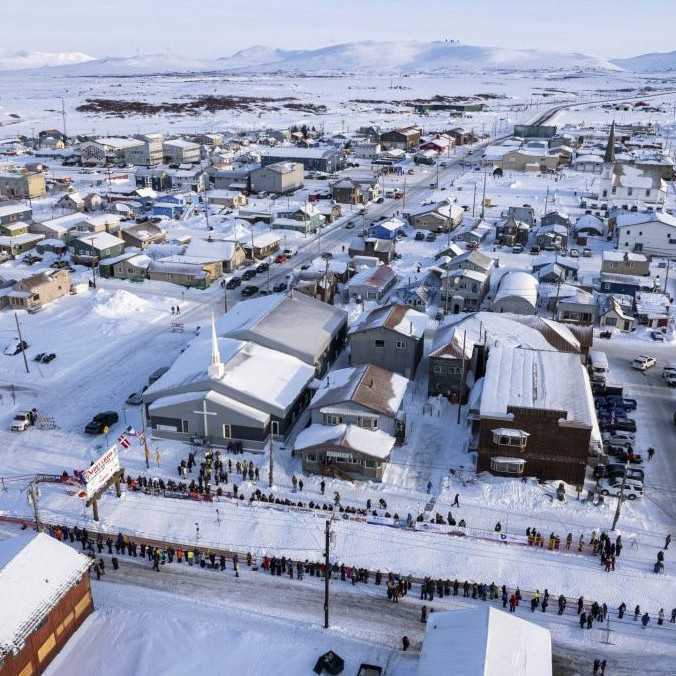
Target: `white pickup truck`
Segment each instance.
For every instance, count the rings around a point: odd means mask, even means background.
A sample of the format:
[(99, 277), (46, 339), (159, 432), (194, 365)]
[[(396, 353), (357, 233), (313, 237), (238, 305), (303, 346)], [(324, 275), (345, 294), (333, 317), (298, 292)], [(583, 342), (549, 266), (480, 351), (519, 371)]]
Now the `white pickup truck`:
[(664, 367), (662, 372), (662, 376), (666, 384), (671, 387), (676, 387), (676, 364), (670, 363)]
[(15, 415), (10, 427), (10, 430), (14, 432), (22, 432), (27, 430), (31, 425), (30, 412), (22, 412)]

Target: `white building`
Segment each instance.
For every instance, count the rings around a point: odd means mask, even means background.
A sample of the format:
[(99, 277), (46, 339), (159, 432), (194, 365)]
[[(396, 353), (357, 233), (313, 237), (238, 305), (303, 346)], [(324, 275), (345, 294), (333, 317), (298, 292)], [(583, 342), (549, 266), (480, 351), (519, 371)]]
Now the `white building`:
[(640, 252), (650, 256), (660, 256), (676, 258), (676, 217), (664, 212), (653, 212), (651, 213), (622, 213), (617, 216), (617, 223), (615, 231), (616, 247), (620, 251)]
[(194, 164), (199, 162), (201, 158), (201, 148), (198, 144), (182, 139), (166, 140), (163, 145), (165, 160), (167, 164)]
[(536, 314), (539, 284), (536, 278), (525, 272), (516, 270), (506, 272), (501, 279), (492, 306), (493, 312), (508, 312), (519, 314), (531, 315)]

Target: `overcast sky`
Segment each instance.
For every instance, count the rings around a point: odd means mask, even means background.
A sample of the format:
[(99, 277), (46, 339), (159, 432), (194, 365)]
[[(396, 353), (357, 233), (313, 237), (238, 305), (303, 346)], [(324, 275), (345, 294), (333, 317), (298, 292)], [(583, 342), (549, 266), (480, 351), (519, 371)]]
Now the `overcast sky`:
[(604, 56), (630, 56), (653, 51), (676, 50), (676, 0), (567, 0), (563, 2), (528, 0), (211, 0), (61, 0), (54, 2), (44, 0), (37, 3), (8, 2), (0, 11), (3, 20), (2, 47), (13, 50), (42, 51), (82, 51), (97, 57), (163, 52), (199, 57), (226, 56), (239, 49), (258, 44), (286, 48), (313, 48), (354, 40), (457, 39), (467, 44), (580, 52)]

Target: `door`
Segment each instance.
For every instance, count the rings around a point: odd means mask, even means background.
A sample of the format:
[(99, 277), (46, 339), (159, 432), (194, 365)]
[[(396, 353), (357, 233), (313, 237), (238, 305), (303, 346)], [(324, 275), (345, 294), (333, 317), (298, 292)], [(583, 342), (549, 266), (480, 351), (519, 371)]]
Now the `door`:
[(279, 422), (277, 421), (272, 421), (271, 426), (271, 431), (272, 435), (278, 436), (279, 434)]
[(231, 426), (228, 424), (223, 424), (223, 438), (228, 439), (232, 438), (231, 431)]

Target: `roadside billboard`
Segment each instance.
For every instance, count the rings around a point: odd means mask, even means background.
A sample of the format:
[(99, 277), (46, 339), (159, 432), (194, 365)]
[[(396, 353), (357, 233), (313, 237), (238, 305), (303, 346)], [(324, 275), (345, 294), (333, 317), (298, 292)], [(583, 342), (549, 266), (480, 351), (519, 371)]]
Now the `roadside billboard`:
[(85, 490), (87, 498), (91, 499), (97, 492), (103, 488), (106, 484), (120, 468), (117, 446), (114, 444), (106, 451), (88, 468), (82, 472), (85, 483)]

